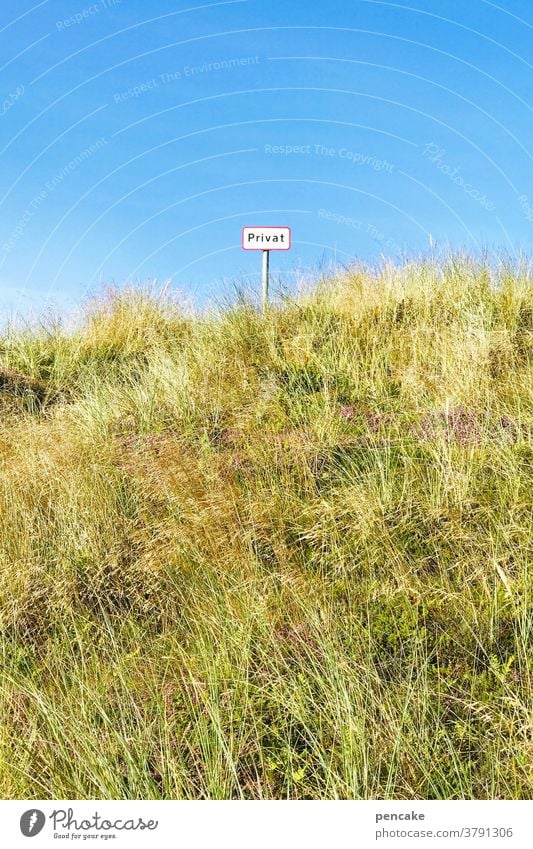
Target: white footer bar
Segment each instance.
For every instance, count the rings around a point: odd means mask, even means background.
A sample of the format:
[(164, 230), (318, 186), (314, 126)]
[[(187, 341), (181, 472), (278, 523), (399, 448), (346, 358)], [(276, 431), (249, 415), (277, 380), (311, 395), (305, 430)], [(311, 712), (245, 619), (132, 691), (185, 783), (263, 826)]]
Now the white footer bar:
[(128, 847), (183, 847), (227, 849), (331, 849), (366, 849), (370, 847), (408, 847), (412, 849), (445, 849), (449, 847), (525, 849), (532, 847), (533, 802), (525, 801), (300, 801), (31, 801), (0, 801), (1, 844), (6, 847), (43, 847), (69, 845)]

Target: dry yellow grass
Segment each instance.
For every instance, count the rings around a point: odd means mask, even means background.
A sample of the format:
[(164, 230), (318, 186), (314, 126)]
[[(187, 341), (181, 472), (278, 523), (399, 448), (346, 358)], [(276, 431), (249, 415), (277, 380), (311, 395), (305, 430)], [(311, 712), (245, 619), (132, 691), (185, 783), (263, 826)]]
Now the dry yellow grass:
[(88, 307), (78, 329), (8, 329), (0, 340), (0, 589), (1, 669), (0, 793), (8, 798), (530, 798), (533, 785), (531, 719), (532, 364), (533, 291), (530, 267), (503, 268), (455, 258), (443, 263), (353, 271), (296, 300), (285, 299), (263, 316), (245, 302), (215, 314), (188, 315), (166, 294), (131, 292), (109, 294)]

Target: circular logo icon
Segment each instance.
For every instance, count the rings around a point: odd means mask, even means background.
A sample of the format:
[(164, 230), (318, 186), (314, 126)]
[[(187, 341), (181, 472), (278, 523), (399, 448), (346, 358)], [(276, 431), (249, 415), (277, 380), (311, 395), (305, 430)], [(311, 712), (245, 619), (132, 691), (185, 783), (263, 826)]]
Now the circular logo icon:
[(31, 809), (23, 813), (20, 819), (20, 829), (23, 835), (27, 837), (33, 837), (40, 833), (44, 826), (46, 821), (45, 813), (37, 809)]

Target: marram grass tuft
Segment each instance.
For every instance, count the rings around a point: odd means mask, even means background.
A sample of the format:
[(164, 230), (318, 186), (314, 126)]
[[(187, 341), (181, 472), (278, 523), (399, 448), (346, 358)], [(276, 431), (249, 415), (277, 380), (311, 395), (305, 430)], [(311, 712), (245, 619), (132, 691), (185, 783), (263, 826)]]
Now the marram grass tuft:
[(457, 258), (444, 262), (354, 270), (296, 299), (285, 298), (263, 316), (246, 300), (217, 313), (192, 315), (166, 295), (138, 292), (113, 293), (90, 305), (76, 329), (8, 329), (0, 339), (0, 791), (2, 798), (380, 799), (530, 799), (533, 789), (531, 572), (533, 528), (533, 282), (529, 267), (494, 269), (482, 263)]

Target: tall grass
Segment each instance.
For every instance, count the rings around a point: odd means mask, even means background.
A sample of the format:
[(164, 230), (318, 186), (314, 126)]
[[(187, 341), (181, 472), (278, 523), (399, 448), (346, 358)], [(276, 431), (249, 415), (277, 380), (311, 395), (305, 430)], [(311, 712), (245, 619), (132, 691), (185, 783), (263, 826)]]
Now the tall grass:
[(531, 568), (533, 468), (532, 364), (533, 284), (528, 266), (495, 270), (482, 263), (456, 257), (446, 262), (353, 270), (297, 299), (286, 298), (263, 315), (246, 301), (215, 314), (189, 315), (167, 295), (135, 291), (109, 294), (88, 305), (80, 326), (67, 332), (58, 324), (6, 331), (0, 341), (0, 711), (0, 793), (5, 798), (530, 798), (533, 789)]

